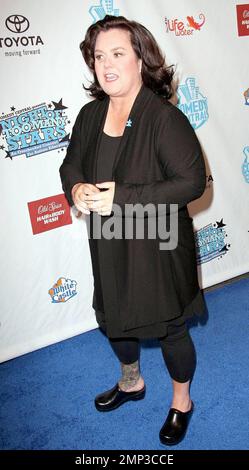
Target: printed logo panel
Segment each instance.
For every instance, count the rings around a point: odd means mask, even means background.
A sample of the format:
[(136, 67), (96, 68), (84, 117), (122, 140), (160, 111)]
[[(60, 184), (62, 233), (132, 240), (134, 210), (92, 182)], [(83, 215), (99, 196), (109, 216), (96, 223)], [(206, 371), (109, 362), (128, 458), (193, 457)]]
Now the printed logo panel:
[(48, 292), (51, 298), (53, 304), (54, 303), (64, 303), (73, 297), (77, 294), (76, 290), (77, 282), (74, 280), (68, 279), (64, 277), (60, 277), (57, 281), (49, 290)]
[[(0, 49), (3, 53), (5, 57), (15, 57), (26, 56), (34, 57), (34, 55), (41, 54), (42, 48), (40, 47), (44, 46), (44, 42), (41, 36), (33, 33), (35, 31), (31, 28), (32, 32), (29, 30), (30, 26), (30, 22), (28, 18), (20, 14), (12, 14), (5, 19), (6, 35), (0, 38)], [(33, 46), (39, 46), (39, 48), (33, 48)]]
[(194, 16), (187, 16), (186, 19), (179, 20), (178, 18), (168, 19), (170, 18), (165, 17), (164, 22), (165, 22), (166, 32), (175, 34), (175, 36), (182, 37), (191, 37), (195, 31), (200, 31), (203, 26), (205, 23), (206, 19), (204, 14), (200, 12), (198, 19), (194, 18)]
[(69, 136), (65, 129), (66, 125), (71, 123), (65, 113), (66, 106), (62, 105), (62, 98), (57, 102), (53, 101), (48, 104), (44, 103), (20, 110), (16, 110), (14, 106), (11, 107), (11, 113), (4, 115), (0, 117), (0, 149), (6, 151), (5, 158), (11, 158), (26, 154), (26, 158), (37, 155), (57, 149), (62, 150), (66, 148), (69, 144)]
[(55, 196), (49, 197), (31, 202), (28, 203), (28, 207), (29, 211), (33, 234), (37, 234), (57, 228), (66, 225), (72, 224), (72, 220), (70, 208), (64, 194), (60, 194)]
[(96, 5), (97, 2), (92, 6), (89, 8), (89, 12), (93, 20), (93, 24), (99, 20), (103, 19), (106, 15), (119, 16), (119, 9), (114, 8), (113, 1), (114, 0), (99, 0), (99, 3)]
[(249, 4), (243, 4), (241, 5), (236, 5), (237, 16), (238, 36), (244, 36), (249, 35)]
[(200, 264), (208, 262), (216, 258), (220, 259), (229, 251), (230, 245), (226, 243), (226, 239), (227, 235), (225, 228), (223, 228), (227, 226), (223, 222), (223, 218), (220, 220), (213, 224), (211, 223), (195, 232), (195, 238), (197, 254), (197, 264)]
[(207, 98), (200, 92), (199, 86), (196, 85), (196, 80), (194, 77), (190, 77), (185, 80), (185, 83), (179, 85), (177, 92), (178, 98), (178, 102), (177, 106), (188, 118), (193, 128), (197, 129), (203, 125), (209, 118)]
[(244, 104), (248, 106), (249, 106), (249, 88), (247, 88), (243, 93), (244, 98), (245, 100)]
[(249, 184), (249, 146), (246, 146), (243, 150), (244, 155), (245, 157), (242, 166), (242, 173), (247, 184), (248, 182)]

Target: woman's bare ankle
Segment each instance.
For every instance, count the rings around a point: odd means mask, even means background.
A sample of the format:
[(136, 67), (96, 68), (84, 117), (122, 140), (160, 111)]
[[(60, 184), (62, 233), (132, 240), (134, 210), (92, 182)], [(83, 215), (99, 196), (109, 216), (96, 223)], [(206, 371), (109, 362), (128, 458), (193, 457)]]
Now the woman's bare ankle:
[(182, 398), (178, 397), (174, 397), (172, 401), (171, 408), (174, 408), (182, 412), (187, 412), (191, 409), (192, 403), (191, 399), (190, 397)]

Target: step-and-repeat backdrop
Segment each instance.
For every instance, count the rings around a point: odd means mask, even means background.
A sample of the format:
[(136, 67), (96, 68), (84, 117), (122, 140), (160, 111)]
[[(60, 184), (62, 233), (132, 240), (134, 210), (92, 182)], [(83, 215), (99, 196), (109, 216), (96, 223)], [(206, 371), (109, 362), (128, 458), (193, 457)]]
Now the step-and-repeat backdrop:
[(200, 284), (204, 288), (249, 271), (248, 241), (249, 233), (249, 132), (249, 5), (235, 0), (140, 0), (136, 2), (132, 0), (1, 0), (0, 38), (1, 88), (0, 130), (1, 254), (0, 362), (98, 327), (92, 307), (93, 281), (85, 219), (76, 217), (77, 212), (69, 208), (62, 191), (59, 173), (59, 168), (65, 155), (74, 121), (79, 110), (89, 99), (81, 86), (91, 78), (78, 47), (89, 25), (108, 14), (121, 15), (141, 22), (152, 32), (165, 53), (168, 64), (175, 64), (179, 84), (177, 105), (185, 113), (196, 132), (202, 146), (207, 166), (206, 190), (202, 198), (190, 205), (190, 212), (194, 219)]

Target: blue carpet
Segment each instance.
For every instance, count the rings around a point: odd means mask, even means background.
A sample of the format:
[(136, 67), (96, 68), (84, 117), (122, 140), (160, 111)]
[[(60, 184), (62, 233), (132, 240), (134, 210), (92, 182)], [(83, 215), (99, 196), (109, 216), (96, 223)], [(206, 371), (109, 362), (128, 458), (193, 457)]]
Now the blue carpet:
[[(0, 449), (79, 449), (160, 450), (167, 449), (159, 442), (158, 433), (166, 417), (171, 399), (171, 389), (170, 382), (157, 341), (149, 340), (142, 342), (141, 357), (141, 369), (147, 385), (147, 393), (145, 399), (137, 402), (129, 402), (111, 413), (100, 413), (95, 409), (93, 400), (95, 395), (112, 387), (120, 376), (120, 366), (107, 340), (100, 331), (97, 329), (73, 338), (4, 363), (0, 365), (1, 392), (0, 431)], [(198, 363), (191, 389), (192, 397), (195, 403), (195, 411), (192, 417), (188, 433), (182, 443), (171, 449), (249, 449), (249, 433), (248, 418), (249, 414), (248, 391), (249, 362), (248, 357), (248, 297), (249, 279), (244, 279), (206, 293), (205, 297), (209, 312), (208, 319), (190, 327), (198, 357)]]

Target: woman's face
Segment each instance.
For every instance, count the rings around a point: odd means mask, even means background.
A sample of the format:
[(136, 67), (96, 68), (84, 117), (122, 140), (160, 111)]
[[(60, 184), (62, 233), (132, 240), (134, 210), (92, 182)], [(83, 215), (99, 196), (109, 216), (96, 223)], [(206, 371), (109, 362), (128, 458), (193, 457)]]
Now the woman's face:
[(95, 71), (100, 85), (104, 92), (111, 97), (126, 97), (135, 92), (142, 83), (141, 73), (140, 72), (142, 63), (141, 59), (138, 59), (132, 47), (130, 39), (129, 32), (119, 29), (111, 29), (107, 31), (99, 33), (96, 40), (94, 55), (95, 59)]

